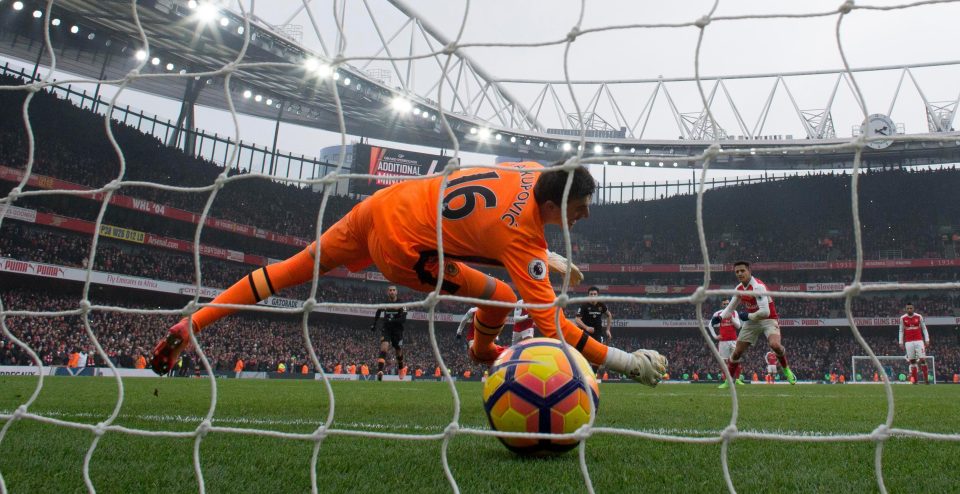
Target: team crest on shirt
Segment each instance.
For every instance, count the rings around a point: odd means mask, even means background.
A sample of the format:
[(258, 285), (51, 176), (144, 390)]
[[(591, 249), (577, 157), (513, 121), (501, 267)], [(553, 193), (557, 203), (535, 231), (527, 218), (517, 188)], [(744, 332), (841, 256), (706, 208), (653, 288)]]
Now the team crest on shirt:
[(450, 277), (456, 277), (460, 272), (458, 265), (454, 263), (449, 263), (444, 266), (445, 274)]
[(538, 259), (532, 259), (528, 265), (528, 274), (534, 279), (539, 281), (545, 279), (547, 275), (547, 269), (545, 261)]

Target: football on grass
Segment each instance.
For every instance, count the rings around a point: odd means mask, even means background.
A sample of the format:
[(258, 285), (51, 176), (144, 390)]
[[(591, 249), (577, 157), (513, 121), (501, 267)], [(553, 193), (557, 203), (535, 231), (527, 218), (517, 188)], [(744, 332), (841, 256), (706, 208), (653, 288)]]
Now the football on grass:
[[(570, 358), (565, 354), (560, 341), (548, 338), (532, 338), (523, 341), (504, 351), (492, 366), (483, 388), (484, 408), (492, 428), (500, 432), (571, 433), (589, 421), (591, 397), (595, 409), (599, 404), (599, 391), (595, 375), (586, 359), (572, 347), (568, 348)], [(572, 439), (539, 439), (508, 437), (498, 437), (509, 450), (522, 455), (539, 455), (565, 452), (575, 447), (579, 441)]]

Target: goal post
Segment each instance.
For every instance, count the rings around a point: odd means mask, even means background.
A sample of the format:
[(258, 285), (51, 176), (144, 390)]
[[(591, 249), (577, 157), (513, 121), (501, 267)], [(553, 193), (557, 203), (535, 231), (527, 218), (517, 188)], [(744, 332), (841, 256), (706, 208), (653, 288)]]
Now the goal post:
[[(905, 356), (876, 356), (880, 362), (886, 375), (891, 383), (910, 383), (909, 363)], [(870, 356), (862, 355), (853, 355), (851, 359), (851, 378), (849, 382), (858, 383), (882, 383), (882, 379), (873, 380), (873, 375), (876, 371)], [(927, 362), (929, 369), (929, 376), (932, 383), (936, 384), (936, 356), (926, 356), (922, 358)]]

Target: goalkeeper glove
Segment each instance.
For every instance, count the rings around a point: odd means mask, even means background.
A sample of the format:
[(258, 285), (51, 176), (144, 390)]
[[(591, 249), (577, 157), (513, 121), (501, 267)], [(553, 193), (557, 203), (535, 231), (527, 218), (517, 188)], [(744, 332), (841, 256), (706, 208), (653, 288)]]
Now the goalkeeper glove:
[[(562, 274), (566, 274), (567, 271), (568, 261), (564, 256), (548, 250), (547, 253), (547, 261), (550, 271)], [(582, 272), (576, 265), (571, 262), (569, 265), (570, 269), (570, 282), (571, 286), (575, 286), (582, 282), (584, 277)]]
[(642, 349), (630, 354), (613, 347), (608, 347), (608, 353), (604, 365), (610, 369), (623, 374), (636, 381), (654, 388), (662, 379), (668, 364), (666, 357), (653, 350)]

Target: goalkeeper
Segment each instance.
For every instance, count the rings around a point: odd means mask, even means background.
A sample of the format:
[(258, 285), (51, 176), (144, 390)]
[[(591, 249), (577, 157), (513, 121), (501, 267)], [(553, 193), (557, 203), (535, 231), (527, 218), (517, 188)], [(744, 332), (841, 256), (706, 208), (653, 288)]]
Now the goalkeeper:
[[(503, 265), (524, 301), (531, 304), (550, 304), (556, 298), (548, 276), (548, 258), (544, 227), (562, 224), (562, 197), (569, 174), (574, 173), (566, 209), (568, 226), (589, 216), (589, 206), (596, 183), (583, 165), (571, 171), (545, 169), (537, 162), (503, 163), (512, 170), (470, 169), (451, 173), (442, 200), (442, 230), (445, 261), (442, 274), (438, 263), (437, 210), (442, 177), (401, 182), (383, 189), (355, 206), (349, 213), (325, 231), (319, 240), (289, 259), (255, 270), (212, 300), (216, 304), (254, 304), (287, 287), (311, 280), (315, 256), (319, 256), (319, 272), (323, 274), (342, 265), (355, 272), (374, 264), (388, 280), (426, 293), (435, 289), (440, 275), (441, 292), (515, 305), (517, 296), (506, 282), (486, 275), (463, 262)], [(603, 365), (649, 386), (656, 386), (666, 369), (666, 358), (651, 349), (630, 353), (599, 343), (562, 315), (555, 306), (544, 309), (530, 309), (531, 318), (546, 337), (563, 338), (594, 364)], [(237, 309), (205, 307), (174, 325), (154, 349), (151, 365), (156, 373), (165, 373), (189, 342), (189, 324), (197, 332)], [(467, 351), (472, 360), (489, 365), (505, 350), (494, 342), (513, 307), (481, 305), (473, 318), (474, 337)]]

